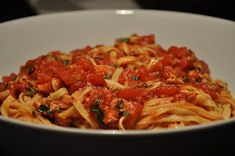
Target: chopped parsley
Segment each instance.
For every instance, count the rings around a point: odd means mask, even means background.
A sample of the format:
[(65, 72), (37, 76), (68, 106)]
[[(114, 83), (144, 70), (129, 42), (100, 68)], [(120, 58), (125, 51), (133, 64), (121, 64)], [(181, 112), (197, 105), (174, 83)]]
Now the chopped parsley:
[(124, 108), (124, 104), (123, 100), (119, 100), (117, 103), (116, 107), (119, 109), (123, 109)]
[(130, 115), (130, 112), (124, 111), (118, 113), (120, 114), (118, 115), (122, 116), (126, 116)]
[(131, 79), (137, 81), (141, 79), (137, 76), (132, 76)]
[(50, 109), (47, 105), (43, 104), (41, 104), (38, 109), (38, 112), (44, 113), (45, 111), (47, 114)]
[(126, 43), (130, 42), (130, 39), (128, 38), (120, 38), (119, 41), (122, 42), (126, 42)]
[(144, 87), (147, 88), (152, 87), (154, 85), (149, 83), (144, 83)]
[(189, 82), (190, 79), (189, 78), (186, 74), (183, 78), (183, 82), (185, 83)]
[(108, 74), (105, 74), (103, 78), (106, 79), (111, 79), (112, 75), (107, 73)]
[(117, 110), (118, 108), (118, 113), (120, 117), (125, 116), (131, 115), (130, 114), (130, 112), (124, 110), (124, 104), (123, 100), (119, 100), (116, 105)]
[(116, 68), (120, 66), (116, 63), (111, 65)]
[(36, 117), (36, 111), (34, 109), (32, 112), (32, 116), (35, 117)]
[(37, 69), (35, 67), (30, 65), (26, 65), (25, 68), (28, 75), (30, 75)]
[(37, 111), (44, 114), (45, 115), (52, 115), (56, 113), (58, 111), (54, 109), (55, 110), (50, 110), (50, 107), (49, 106), (45, 104), (41, 104), (38, 109)]
[(104, 116), (104, 112), (103, 111), (100, 107), (100, 103), (101, 104), (104, 102), (103, 99), (99, 98), (95, 98), (95, 99), (91, 106), (90, 107), (91, 112), (93, 112), (96, 116), (97, 119), (99, 123), (104, 124), (103, 120)]
[(28, 96), (33, 97), (36, 93), (37, 95), (37, 90), (32, 87), (30, 87), (30, 86), (26, 88), (25, 91), (25, 95)]
[(70, 64), (70, 60), (62, 60), (62, 63), (65, 65), (69, 65)]

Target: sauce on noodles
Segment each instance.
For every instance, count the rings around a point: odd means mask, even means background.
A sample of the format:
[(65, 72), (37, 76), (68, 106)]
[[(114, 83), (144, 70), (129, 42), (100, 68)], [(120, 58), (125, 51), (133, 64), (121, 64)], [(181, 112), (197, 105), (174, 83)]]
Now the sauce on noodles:
[(34, 59), (28, 61), (22, 65), (18, 74), (12, 74), (8, 76), (4, 76), (0, 85), (0, 97), (1, 115), (29, 122), (47, 125), (84, 128), (103, 129), (144, 129), (177, 128), (193, 125), (206, 124), (218, 120), (228, 119), (235, 115), (235, 102), (228, 89), (226, 83), (220, 80), (213, 80), (208, 66), (205, 62), (199, 59), (195, 56), (195, 52), (185, 47), (180, 47), (172, 46), (167, 50), (156, 44), (154, 35), (141, 36), (134, 34), (129, 37), (117, 39), (113, 46), (108, 46), (98, 45), (94, 47), (88, 46), (82, 49), (74, 50), (67, 54), (60, 51), (53, 51)]

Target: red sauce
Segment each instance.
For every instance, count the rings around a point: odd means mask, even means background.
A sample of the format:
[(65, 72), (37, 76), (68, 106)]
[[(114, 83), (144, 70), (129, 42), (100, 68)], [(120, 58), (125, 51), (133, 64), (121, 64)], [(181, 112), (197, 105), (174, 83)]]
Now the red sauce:
[[(12, 83), (9, 88), (11, 94), (16, 97), (18, 96), (20, 92), (24, 92), (29, 87), (35, 88), (44, 95), (48, 95), (52, 90), (51, 82), (54, 77), (60, 80), (63, 86), (67, 88), (71, 94), (77, 90), (81, 89), (87, 86), (92, 86), (96, 89), (89, 94), (89, 101), (85, 103), (85, 108), (89, 110), (90, 114), (98, 120), (101, 125), (105, 125), (109, 127), (113, 127), (117, 126), (118, 119), (124, 114), (126, 115), (125, 125), (127, 128), (131, 126), (138, 117), (143, 107), (143, 102), (155, 96), (160, 97), (174, 97), (172, 101), (178, 101), (183, 99), (187, 99), (192, 102), (196, 95), (192, 95), (188, 97), (180, 91), (178, 85), (173, 82), (169, 82), (169, 80), (172, 76), (187, 84), (200, 88), (214, 99), (217, 99), (220, 91), (219, 87), (206, 83), (202, 83), (205, 74), (210, 74), (208, 66), (205, 62), (197, 59), (192, 51), (184, 47), (171, 46), (167, 51), (160, 47), (156, 48), (155, 56), (159, 60), (148, 68), (143, 65), (136, 69), (132, 68), (124, 67), (124, 70), (119, 77), (118, 82), (123, 85), (128, 84), (128, 88), (117, 90), (109, 90), (105, 88), (107, 85), (104, 79), (107, 73), (105, 70), (101, 72), (97, 70), (91, 61), (86, 56), (92, 48), (89, 46), (83, 49), (79, 49), (71, 52), (71, 59), (67, 60), (60, 59), (60, 56), (65, 54), (58, 51), (53, 52), (48, 55), (41, 56), (33, 60), (27, 61), (25, 65), (22, 66), (19, 74), (18, 75), (20, 77), (26, 76), (28, 80), (22, 81), (15, 81), (17, 75), (15, 74), (3, 77), (3, 81), (0, 85), (0, 91), (2, 91), (6, 88), (8, 84)], [(154, 35), (140, 36), (135, 36), (130, 40), (128, 44), (132, 45), (136, 44), (142, 46), (150, 44), (154, 44)], [(94, 57), (94, 61), (99, 65), (109, 65), (115, 69), (109, 58), (109, 53)], [(155, 80), (163, 82), (167, 85), (161, 85), (152, 90), (148, 89), (148, 87), (145, 83), (152, 80)], [(117, 103), (120, 103), (120, 99), (124, 99), (128, 101), (132, 101), (132, 103), (128, 103), (122, 106), (122, 113)], [(116, 55), (119, 58), (125, 55), (125, 52), (120, 52)], [(143, 56), (141, 56), (142, 61), (149, 61)], [(119, 99), (119, 101), (113, 102), (114, 99)], [(195, 65), (195, 62), (200, 65), (199, 66)]]

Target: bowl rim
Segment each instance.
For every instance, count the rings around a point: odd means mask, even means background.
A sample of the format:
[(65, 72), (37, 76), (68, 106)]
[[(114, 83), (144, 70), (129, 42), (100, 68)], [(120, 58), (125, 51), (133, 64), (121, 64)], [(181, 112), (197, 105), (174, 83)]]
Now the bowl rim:
[(0, 123), (3, 122), (7, 124), (14, 125), (14, 126), (26, 128), (35, 130), (46, 131), (55, 133), (71, 134), (78, 135), (109, 136), (119, 136), (117, 137), (124, 136), (146, 136), (161, 135), (165, 135), (183, 133), (193, 132), (207, 130), (221, 127), (232, 124), (235, 124), (235, 118), (231, 119), (232, 118), (225, 120), (214, 121), (210, 123), (202, 125), (197, 125), (180, 128), (172, 129), (149, 130), (115, 130), (109, 129), (111, 130), (101, 129), (82, 129), (71, 127), (59, 127), (61, 126), (56, 127), (50, 126), (31, 123), (10, 118), (6, 117), (0, 116)]
[(79, 14), (103, 14), (124, 15), (144, 14), (160, 14), (182, 16), (194, 18), (210, 20), (214, 20), (222, 22), (227, 22), (233, 24), (235, 24), (235, 21), (214, 16), (207, 15), (196, 13), (186, 12), (169, 10), (165, 10), (143, 9), (94, 9), (90, 10), (80, 10), (70, 11), (60, 12), (45, 14), (34, 15), (11, 20), (0, 23), (0, 27), (6, 25), (31, 21), (42, 19), (60, 17), (65, 16), (69, 16)]
[[(4, 122), (8, 124), (29, 128), (31, 129), (47, 131), (61, 133), (76, 134), (89, 135), (104, 136), (102, 135), (109, 136), (140, 136), (159, 135), (168, 134), (183, 133), (202, 130), (214, 128), (221, 126), (224, 126), (230, 124), (235, 124), (235, 118), (232, 119), (216, 121), (208, 124), (202, 125), (190, 126), (182, 128), (176, 129), (170, 129), (156, 130), (158, 131), (152, 130), (129, 130), (125, 131), (119, 130), (99, 130), (85, 129), (61, 127), (54, 127), (36, 124), (26, 122), (10, 118), (4, 117), (0, 115), (0, 122)], [(205, 15), (176, 11), (157, 10), (145, 9), (100, 9), (98, 10), (81, 10), (64, 12), (48, 14), (39, 15), (27, 17), (22, 18), (4, 22), (0, 24), (0, 28), (5, 27), (19, 23), (24, 23), (31, 22), (37, 20), (51, 18), (64, 17), (78, 14), (80, 15), (85, 14), (89, 15), (90, 14), (103, 14), (118, 15), (123, 16), (123, 15), (146, 14), (161, 14), (168, 15), (183, 16), (186, 18), (192, 18), (201, 19), (233, 24), (235, 27), (235, 22), (231, 20)]]

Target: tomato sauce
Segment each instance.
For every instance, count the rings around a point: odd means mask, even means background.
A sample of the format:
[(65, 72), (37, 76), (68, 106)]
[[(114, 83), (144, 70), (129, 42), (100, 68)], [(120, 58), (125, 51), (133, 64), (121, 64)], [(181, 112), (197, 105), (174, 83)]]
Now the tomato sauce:
[[(30, 87), (47, 97), (52, 90), (51, 82), (54, 77), (59, 80), (63, 86), (67, 88), (70, 94), (78, 90), (82, 90), (89, 85), (95, 89), (89, 95), (89, 101), (83, 105), (95, 119), (96, 118), (100, 125), (106, 127), (117, 127), (117, 123), (121, 116), (126, 116), (125, 126), (130, 128), (138, 117), (143, 107), (144, 102), (154, 97), (173, 97), (173, 101), (178, 101), (185, 99), (192, 102), (196, 95), (192, 95), (188, 97), (181, 90), (179, 86), (185, 84), (189, 84), (199, 88), (212, 97), (212, 99), (217, 99), (220, 91), (219, 87), (206, 82), (206, 78), (210, 73), (208, 66), (205, 62), (196, 58), (194, 52), (184, 47), (171, 46), (167, 51), (159, 46), (152, 48), (155, 52), (150, 56), (155, 56), (156, 60), (152, 65), (146, 66), (145, 64), (149, 63), (150, 59), (143, 55), (137, 56), (143, 64), (138, 66), (138, 68), (130, 66), (123, 66), (123, 70), (119, 77), (117, 82), (126, 87), (123, 89), (109, 89), (105, 80), (108, 74), (113, 74), (116, 67), (110, 59), (109, 53), (98, 55), (92, 58), (95, 62), (95, 64), (88, 57), (89, 51), (94, 48), (87, 46), (86, 48), (74, 50), (68, 55), (59, 51), (55, 51), (32, 60), (27, 61), (25, 65), (22, 66), (18, 75), (14, 74), (3, 77), (3, 82), (0, 83), (0, 92), (8, 87), (12, 95), (16, 97), (22, 92), (26, 91)], [(138, 45), (142, 47), (155, 44), (154, 35), (138, 36), (135, 35), (125, 41), (130, 45)], [(157, 82), (161, 82), (161, 84), (153, 89), (147, 83), (152, 81)], [(122, 50), (116, 53), (117, 59), (127, 55)], [(109, 68), (98, 68), (94, 64), (111, 66)], [(122, 100), (128, 101), (124, 105)], [(117, 44), (116, 47), (121, 46)], [(173, 81), (173, 79), (178, 81)]]

